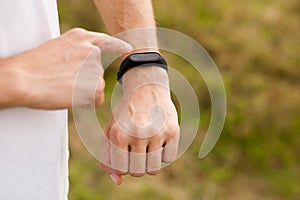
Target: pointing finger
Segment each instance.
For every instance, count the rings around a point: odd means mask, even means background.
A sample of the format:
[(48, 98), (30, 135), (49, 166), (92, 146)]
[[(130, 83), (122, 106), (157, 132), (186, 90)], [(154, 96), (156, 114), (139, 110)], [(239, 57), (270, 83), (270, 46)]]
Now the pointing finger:
[(111, 52), (113, 53), (124, 54), (129, 52), (132, 50), (132, 46), (126, 42), (117, 38), (110, 36), (106, 34), (93, 32), (94, 36), (91, 42), (92, 42), (92, 44), (98, 47), (103, 51)]

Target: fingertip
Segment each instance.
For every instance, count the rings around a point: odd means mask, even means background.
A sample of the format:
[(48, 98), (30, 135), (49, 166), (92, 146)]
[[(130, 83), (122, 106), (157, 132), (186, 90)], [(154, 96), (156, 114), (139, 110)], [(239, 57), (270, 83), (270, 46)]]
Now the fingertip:
[(121, 185), (122, 183), (122, 176), (121, 175), (113, 174), (109, 174), (111, 178), (116, 185)]
[(128, 43), (124, 41), (123, 40), (124, 52), (125, 53), (127, 53), (133, 50), (133, 47)]
[(116, 37), (110, 36), (106, 34), (100, 33), (93, 33), (95, 37), (93, 38), (92, 43), (94, 45), (98, 47), (103, 51), (104, 51), (121, 54), (125, 54), (130, 52), (133, 48), (130, 44)]

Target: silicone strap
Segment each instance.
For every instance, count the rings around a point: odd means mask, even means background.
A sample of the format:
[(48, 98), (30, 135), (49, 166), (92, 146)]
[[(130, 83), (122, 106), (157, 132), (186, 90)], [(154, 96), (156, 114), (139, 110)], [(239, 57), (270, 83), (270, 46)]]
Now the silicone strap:
[(135, 53), (128, 56), (124, 59), (120, 66), (119, 72), (118, 72), (117, 76), (117, 80), (118, 80), (121, 85), (122, 83), (122, 76), (130, 69), (136, 67), (156, 66), (160, 67), (168, 71), (168, 69), (166, 61), (162, 56), (162, 55), (156, 52), (145, 52), (143, 53)]

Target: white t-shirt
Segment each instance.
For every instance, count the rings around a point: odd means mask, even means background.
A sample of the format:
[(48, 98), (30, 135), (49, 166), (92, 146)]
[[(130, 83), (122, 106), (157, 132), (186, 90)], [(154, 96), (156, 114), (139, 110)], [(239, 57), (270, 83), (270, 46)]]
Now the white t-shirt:
[[(0, 110), (0, 200), (63, 200), (67, 199), (68, 185), (68, 149), (67, 126), (67, 110), (54, 111), (34, 110), (26, 108), (15, 108)], [(31, 49), (43, 43), (52, 38), (59, 36), (59, 25), (56, 0), (0, 0), (0, 58), (3, 58), (18, 54)]]

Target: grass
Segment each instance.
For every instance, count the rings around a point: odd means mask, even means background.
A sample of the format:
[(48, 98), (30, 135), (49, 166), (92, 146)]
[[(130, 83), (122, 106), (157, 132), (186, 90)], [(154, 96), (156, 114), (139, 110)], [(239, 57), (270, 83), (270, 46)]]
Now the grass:
[[(162, 1), (154, 0), (154, 5), (158, 25), (164, 27), (177, 30), (189, 35), (201, 43), (212, 56), (221, 71), (225, 83), (228, 100), (228, 108), (226, 122), (222, 135), (215, 148), (208, 157), (202, 160), (197, 158), (199, 148), (205, 131), (207, 127), (210, 113), (210, 104), (205, 85), (196, 85), (199, 99), (202, 117), (198, 136), (188, 151), (177, 161), (172, 165), (164, 169), (161, 174), (156, 177), (150, 177), (136, 178), (126, 177), (124, 185), (118, 187), (113, 185), (106, 174), (99, 169), (97, 162), (87, 153), (77, 137), (76, 132), (70, 119), (70, 148), (71, 153), (70, 162), (70, 200), (119, 199), (188, 199), (241, 199), (245, 200), (286, 199), (300, 199), (300, 162), (298, 154), (300, 150), (300, 138), (299, 134), (300, 126), (300, 78), (299, 12), (300, 4), (298, 0), (252, 1), (229, 1), (219, 0), (205, 1), (191, 0), (187, 2), (182, 0)], [(60, 0), (59, 4), (62, 32), (72, 27), (81, 27), (97, 31), (106, 31), (91, 1), (77, 0)], [(114, 70), (106, 73), (107, 95), (112, 89), (111, 84), (114, 77)], [(196, 83), (190, 70), (186, 68), (184, 74), (192, 83)], [(110, 111), (104, 109), (103, 116), (108, 116)], [(175, 57), (173, 63), (179, 63)]]

